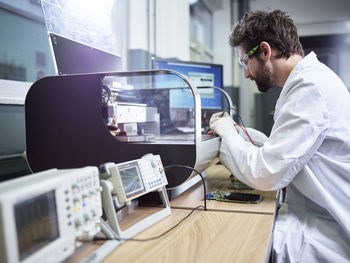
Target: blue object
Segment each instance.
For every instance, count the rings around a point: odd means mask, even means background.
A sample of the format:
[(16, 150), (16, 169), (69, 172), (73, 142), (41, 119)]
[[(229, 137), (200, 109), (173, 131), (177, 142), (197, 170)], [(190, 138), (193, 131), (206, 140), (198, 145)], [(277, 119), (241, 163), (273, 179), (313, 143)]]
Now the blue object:
[(212, 193), (210, 192), (206, 194), (206, 198), (207, 200), (211, 200), (214, 199), (215, 195)]

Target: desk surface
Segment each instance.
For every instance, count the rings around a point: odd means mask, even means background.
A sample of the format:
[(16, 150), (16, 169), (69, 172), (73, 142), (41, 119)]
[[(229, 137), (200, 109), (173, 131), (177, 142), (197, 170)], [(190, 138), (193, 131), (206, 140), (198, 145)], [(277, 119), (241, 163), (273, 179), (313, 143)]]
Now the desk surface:
[[(106, 263), (111, 262), (265, 262), (268, 255), (272, 227), (274, 218), (270, 215), (260, 214), (251, 214), (224, 212), (215, 212), (199, 210), (195, 212), (181, 224), (163, 237), (155, 240), (144, 242), (128, 241), (122, 244), (102, 261)], [(134, 237), (137, 238), (147, 238), (159, 235), (174, 225), (188, 214), (188, 210), (173, 209), (171, 215)]]
[[(234, 190), (234, 192), (240, 192), (257, 193), (264, 197), (263, 201), (257, 204), (248, 204), (240, 203), (222, 202), (211, 200), (207, 200), (207, 210), (220, 211), (242, 212), (251, 213), (274, 214), (276, 207), (276, 191), (269, 191), (269, 192), (253, 190)], [(216, 189), (222, 191), (233, 191), (226, 188), (231, 184), (230, 173), (223, 165), (215, 165), (208, 168), (206, 179), (208, 192), (213, 191)], [(170, 202), (172, 208), (178, 208), (187, 209), (195, 207), (199, 205), (203, 205), (203, 184), (200, 182)]]
[[(112, 262), (239, 262), (266, 262), (270, 252), (271, 238), (276, 206), (276, 192), (253, 191), (264, 195), (264, 200), (258, 204), (229, 203), (209, 200), (207, 204), (208, 211), (200, 210), (196, 211), (173, 230), (160, 238), (147, 242), (128, 241), (121, 244), (101, 262), (107, 263)], [(160, 221), (134, 237), (139, 239), (143, 239), (157, 236), (169, 229), (190, 213), (189, 209), (203, 204), (203, 186), (199, 184), (191, 188), (171, 202), (172, 211), (171, 215)], [(215, 189), (225, 190), (230, 183), (229, 171), (221, 165), (215, 165), (208, 170), (206, 179), (209, 191)], [(95, 244), (79, 250), (68, 262), (77, 262), (99, 246)], [(157, 207), (141, 207), (140, 213), (144, 215), (161, 208)], [(136, 213), (135, 218), (140, 218), (140, 214)], [(150, 211), (142, 211), (144, 209)]]

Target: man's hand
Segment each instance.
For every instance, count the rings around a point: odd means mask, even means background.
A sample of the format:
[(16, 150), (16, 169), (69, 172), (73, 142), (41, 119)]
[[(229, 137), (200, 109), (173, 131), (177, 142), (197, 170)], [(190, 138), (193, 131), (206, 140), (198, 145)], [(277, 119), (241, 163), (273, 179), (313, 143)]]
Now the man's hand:
[[(246, 131), (249, 135), (254, 144), (254, 145), (259, 147), (263, 146), (268, 137), (263, 133), (255, 129), (251, 128), (246, 128)], [(243, 134), (242, 135), (240, 131), (239, 134), (247, 141), (248, 141), (247, 136), (245, 133)]]
[(215, 133), (221, 137), (226, 133), (232, 132), (236, 134), (238, 134), (234, 125), (235, 123), (231, 117), (225, 112), (219, 112), (212, 115), (210, 121), (209, 120), (210, 127)]
[(244, 140), (252, 143), (256, 146), (260, 147), (264, 144), (267, 139), (267, 136), (261, 132), (257, 130), (251, 128), (247, 128), (245, 129), (239, 125), (237, 125), (231, 117), (225, 112), (219, 112), (214, 114), (213, 114), (211, 118), (209, 123), (212, 130), (221, 137), (226, 133), (229, 132), (234, 132), (235, 134), (239, 134)]
[(250, 142), (254, 145), (258, 147), (262, 147), (267, 139), (267, 136), (263, 133), (257, 130), (252, 128), (248, 128), (244, 129), (242, 126), (238, 125), (236, 125), (236, 128), (238, 133), (245, 141)]

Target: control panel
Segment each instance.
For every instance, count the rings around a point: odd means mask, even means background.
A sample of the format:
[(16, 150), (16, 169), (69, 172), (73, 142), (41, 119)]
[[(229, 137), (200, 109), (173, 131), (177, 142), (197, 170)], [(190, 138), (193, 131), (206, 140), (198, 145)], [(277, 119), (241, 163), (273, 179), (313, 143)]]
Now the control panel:
[(107, 163), (100, 166), (101, 176), (111, 182), (113, 186), (112, 194), (117, 196), (120, 204), (128, 204), (131, 200), (149, 192), (160, 189), (167, 184), (167, 180), (163, 166), (159, 155), (148, 154), (136, 160), (116, 164), (112, 163)]
[[(81, 173), (71, 177), (71, 183), (66, 184), (66, 186), (63, 190), (64, 198), (61, 202), (65, 208), (61, 209), (66, 212), (67, 226), (72, 227), (78, 242), (79, 239), (89, 239), (100, 230), (99, 224), (99, 220), (102, 215), (102, 207), (101, 196), (102, 188), (99, 183), (99, 177), (97, 171), (92, 174)], [(66, 173), (68, 171), (62, 171), (62, 173)]]
[[(100, 166), (100, 184), (102, 187), (102, 198), (103, 208), (111, 230), (108, 235), (117, 239), (121, 243), (124, 239), (128, 239), (171, 214), (171, 210), (169, 201), (166, 190), (167, 180), (160, 156), (151, 154), (145, 154), (142, 158), (117, 164), (113, 163), (106, 163)], [(117, 217), (117, 212), (121, 211), (125, 208), (130, 214), (135, 208), (129, 209), (132, 200), (152, 191), (157, 191), (164, 206), (163, 209), (151, 214), (137, 222), (133, 222), (133, 224), (126, 229), (122, 230)]]

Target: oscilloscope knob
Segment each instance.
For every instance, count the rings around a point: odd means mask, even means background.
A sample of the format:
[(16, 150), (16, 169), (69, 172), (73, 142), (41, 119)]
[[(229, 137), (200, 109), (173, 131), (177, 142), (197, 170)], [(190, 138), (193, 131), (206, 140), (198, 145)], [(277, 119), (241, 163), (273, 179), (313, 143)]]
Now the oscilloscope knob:
[(155, 159), (152, 158), (150, 161), (152, 168), (156, 168), (157, 167), (157, 163)]
[(144, 154), (146, 155), (142, 156), (141, 160), (142, 159), (149, 161), (152, 167), (152, 168), (156, 168), (157, 167), (157, 163), (155, 159), (153, 154), (149, 153), (150, 154)]

